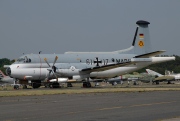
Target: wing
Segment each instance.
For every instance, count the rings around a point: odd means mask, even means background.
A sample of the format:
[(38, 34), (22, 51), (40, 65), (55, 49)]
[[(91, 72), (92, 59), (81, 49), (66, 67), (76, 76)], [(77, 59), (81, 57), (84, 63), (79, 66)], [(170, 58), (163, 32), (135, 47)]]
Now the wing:
[(81, 72), (90, 72), (105, 71), (110, 69), (119, 68), (117, 67), (122, 67), (133, 64), (139, 62), (149, 62), (153, 60), (149, 58), (132, 58), (131, 61), (119, 63), (106, 65), (102, 66), (100, 66), (89, 68), (82, 69)]
[(164, 50), (160, 50), (162, 51), (157, 51), (149, 53), (148, 53), (141, 55), (135, 56), (135, 58), (147, 58), (155, 56), (160, 54), (166, 51)]
[(128, 62), (113, 64), (112, 64), (101, 66), (89, 68), (83, 69), (82, 68), (81, 72), (92, 72), (99, 71), (103, 71), (116, 68), (119, 67), (121, 67), (135, 63), (135, 62), (130, 61)]

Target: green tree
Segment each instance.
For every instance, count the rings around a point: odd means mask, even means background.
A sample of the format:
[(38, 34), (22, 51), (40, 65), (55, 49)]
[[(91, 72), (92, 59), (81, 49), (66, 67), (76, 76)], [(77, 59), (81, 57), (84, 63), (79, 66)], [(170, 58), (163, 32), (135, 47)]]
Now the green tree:
[(5, 65), (11, 65), (14, 61), (6, 58), (2, 58), (1, 60), (0, 58), (0, 69), (4, 74), (5, 72), (4, 64)]

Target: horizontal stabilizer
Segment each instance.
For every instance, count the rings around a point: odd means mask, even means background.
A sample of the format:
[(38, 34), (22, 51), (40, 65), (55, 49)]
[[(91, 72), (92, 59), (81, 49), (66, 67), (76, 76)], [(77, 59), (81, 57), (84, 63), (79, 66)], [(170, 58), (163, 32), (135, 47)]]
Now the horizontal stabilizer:
[(172, 76), (163, 76), (155, 78), (156, 82), (158, 80), (165, 80), (169, 81), (170, 80), (174, 80), (174, 77)]
[(155, 56), (160, 54), (166, 51), (164, 50), (160, 50), (162, 51), (157, 51), (153, 52), (140, 55), (134, 57), (137, 58), (147, 58)]

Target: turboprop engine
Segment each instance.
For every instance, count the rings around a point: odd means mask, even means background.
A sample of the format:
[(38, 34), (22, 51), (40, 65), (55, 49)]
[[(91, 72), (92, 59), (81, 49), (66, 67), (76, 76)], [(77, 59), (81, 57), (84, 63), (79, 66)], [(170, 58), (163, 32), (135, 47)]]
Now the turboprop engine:
[[(71, 80), (67, 78), (58, 78), (58, 83), (67, 83), (76, 82), (76, 80)], [(50, 82), (57, 82), (57, 79), (52, 79), (50, 80), (48, 81)]]

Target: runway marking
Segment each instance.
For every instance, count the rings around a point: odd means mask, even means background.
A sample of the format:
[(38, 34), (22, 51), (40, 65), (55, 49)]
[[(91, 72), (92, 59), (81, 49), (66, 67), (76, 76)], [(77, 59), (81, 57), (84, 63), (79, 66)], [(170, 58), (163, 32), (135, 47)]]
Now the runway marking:
[(119, 106), (121, 107), (114, 107), (106, 108), (96, 109), (99, 110), (110, 110), (114, 109), (123, 108), (123, 106)]
[(129, 107), (133, 107), (146, 106), (155, 105), (164, 104), (178, 102), (176, 101), (172, 101), (170, 102), (164, 102), (154, 103), (146, 104), (134, 105), (133, 105)]
[(165, 104), (177, 102), (178, 101), (172, 101), (168, 102), (161, 102), (155, 103), (143, 104), (135, 105), (127, 106), (123, 106), (113, 107), (105, 108), (95, 109), (98, 110), (111, 110), (115, 109), (124, 108), (137, 107), (147, 106), (156, 105)]

